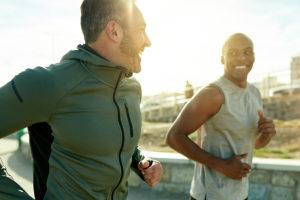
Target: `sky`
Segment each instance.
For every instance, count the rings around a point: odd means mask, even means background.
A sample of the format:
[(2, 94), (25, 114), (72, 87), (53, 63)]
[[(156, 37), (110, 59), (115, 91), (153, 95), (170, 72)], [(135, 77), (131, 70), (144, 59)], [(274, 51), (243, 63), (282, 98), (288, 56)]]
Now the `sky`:
[[(289, 69), (292, 56), (300, 55), (300, 2), (296, 0), (215, 0), (206, 1), (202, 0), (138, 0), (137, 4), (143, 12), (147, 25), (147, 32), (152, 44), (151, 48), (146, 48), (142, 56), (142, 72), (135, 75), (142, 85), (144, 95), (151, 95), (163, 92), (179, 92), (184, 90), (186, 79), (194, 86), (205, 85), (222, 75), (223, 67), (220, 62), (221, 50), (224, 40), (230, 35), (237, 32), (245, 33), (253, 40), (256, 59), (253, 69), (248, 79), (254, 81), (264, 74), (274, 71), (279, 71)], [(84, 43), (80, 25), (80, 7), (82, 0), (1, 0), (0, 7), (0, 85), (4, 84), (13, 78), (18, 73), (28, 68), (33, 68), (37, 66), (47, 66), (51, 63), (59, 62), (60, 58), (71, 49), (75, 49), (78, 44)]]

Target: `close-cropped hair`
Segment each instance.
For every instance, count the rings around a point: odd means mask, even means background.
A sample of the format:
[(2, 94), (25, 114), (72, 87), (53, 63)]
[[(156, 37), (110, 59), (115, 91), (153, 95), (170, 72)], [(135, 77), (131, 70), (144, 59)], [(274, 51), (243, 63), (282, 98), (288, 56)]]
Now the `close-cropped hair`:
[(96, 41), (100, 34), (104, 29), (109, 21), (113, 20), (121, 24), (126, 9), (127, 3), (134, 2), (136, 1), (132, 0), (83, 0), (81, 7), (81, 27), (84, 37), (85, 43), (88, 44)]
[(242, 33), (236, 33), (231, 35), (225, 40), (225, 41), (222, 47), (222, 56), (224, 56), (225, 50), (226, 47), (231, 40), (236, 37), (243, 37), (248, 39), (252, 44), (253, 47), (253, 43), (251, 39), (246, 35)]

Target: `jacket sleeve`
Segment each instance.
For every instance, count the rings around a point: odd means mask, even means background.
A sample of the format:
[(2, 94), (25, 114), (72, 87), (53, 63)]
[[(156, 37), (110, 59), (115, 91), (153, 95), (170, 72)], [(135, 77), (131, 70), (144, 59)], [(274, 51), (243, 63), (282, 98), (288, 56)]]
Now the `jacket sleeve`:
[(2, 87), (0, 89), (0, 138), (4, 137), (14, 132), (37, 122), (47, 121), (54, 107), (56, 101), (53, 95), (54, 88), (50, 74), (47, 69), (39, 67), (34, 69), (29, 69), (23, 72), (16, 76), (12, 80)]
[(132, 157), (131, 169), (143, 180), (144, 180), (143, 174), (141, 172), (138, 168), (138, 165), (140, 161), (145, 160), (149, 162), (150, 164), (149, 168), (152, 165), (153, 161), (152, 159), (148, 158), (143, 155), (142, 154), (140, 149), (137, 145), (136, 147), (134, 153)]

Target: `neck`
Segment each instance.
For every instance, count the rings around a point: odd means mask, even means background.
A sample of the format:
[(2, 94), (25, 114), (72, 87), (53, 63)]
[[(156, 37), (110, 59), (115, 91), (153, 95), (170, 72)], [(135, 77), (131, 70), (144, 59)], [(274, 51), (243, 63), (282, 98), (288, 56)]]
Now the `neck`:
[(117, 44), (110, 42), (112, 41), (101, 39), (103, 40), (98, 40), (95, 42), (87, 45), (91, 48), (104, 58), (109, 61), (115, 64), (122, 66), (128, 66), (128, 64), (123, 61), (126, 60), (124, 57), (126, 55), (122, 54)]
[(96, 43), (92, 43), (87, 45), (96, 52), (107, 60), (111, 62), (114, 62), (114, 60), (109, 52), (109, 50), (110, 52), (109, 47), (104, 48), (104, 47), (101, 46), (103, 45), (99, 45)]
[(225, 73), (224, 76), (234, 84), (241, 88), (246, 88), (247, 86), (247, 79), (245, 80), (240, 80), (242, 81), (238, 80), (237, 80), (231, 77), (226, 75)]

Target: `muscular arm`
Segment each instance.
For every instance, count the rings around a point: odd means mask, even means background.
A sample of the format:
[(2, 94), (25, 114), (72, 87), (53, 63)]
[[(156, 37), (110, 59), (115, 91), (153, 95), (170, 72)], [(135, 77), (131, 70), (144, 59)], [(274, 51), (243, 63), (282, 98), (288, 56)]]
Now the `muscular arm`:
[(202, 125), (211, 117), (218, 112), (221, 107), (223, 102), (223, 98), (220, 92), (217, 88), (211, 87), (206, 87), (192, 98), (183, 109), (174, 123), (170, 129), (167, 136), (167, 143), (169, 146), (190, 159), (203, 164), (215, 170), (216, 170), (233, 179), (240, 180), (245, 176), (246, 176), (250, 169), (250, 165), (239, 162), (241, 161), (239, 160), (247, 155), (237, 155), (225, 160), (219, 158), (205, 151), (190, 139), (190, 138), (187, 136), (195, 131)]
[(223, 101), (222, 96), (217, 88), (210, 87), (206, 87), (187, 103), (170, 129), (167, 136), (167, 143), (169, 146), (190, 159), (194, 160), (214, 169), (218, 170), (218, 166), (220, 166), (220, 159), (208, 153), (197, 146), (188, 136), (190, 134), (197, 130), (200, 126), (212, 116), (218, 112), (221, 106)]

